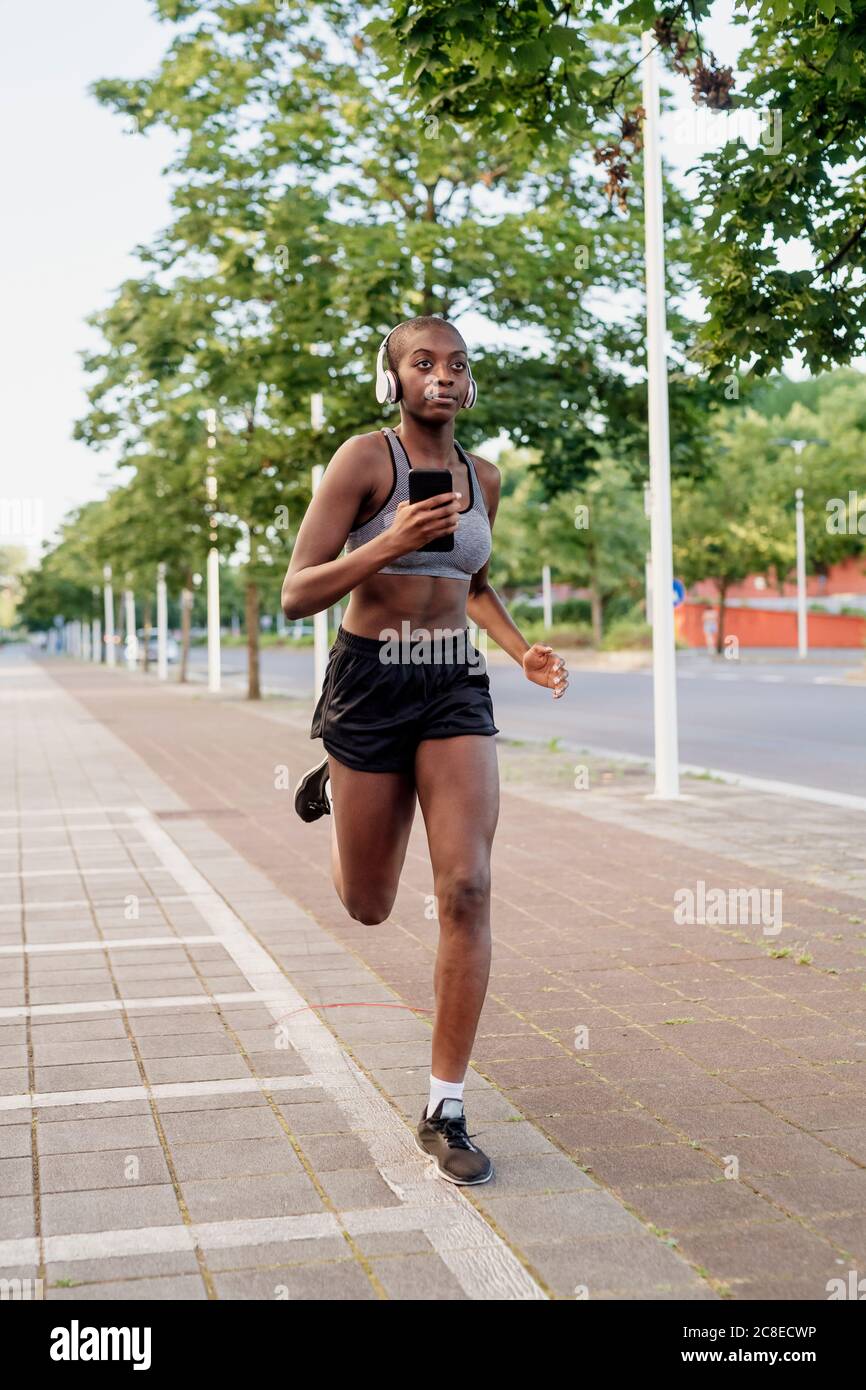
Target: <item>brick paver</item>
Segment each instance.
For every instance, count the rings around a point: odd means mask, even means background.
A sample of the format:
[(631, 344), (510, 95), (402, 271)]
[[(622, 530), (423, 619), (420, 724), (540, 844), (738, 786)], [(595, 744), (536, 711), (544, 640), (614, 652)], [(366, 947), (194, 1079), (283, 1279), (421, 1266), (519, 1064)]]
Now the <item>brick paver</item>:
[[(509, 789), (507, 775), (494, 854), (494, 969), (466, 1088), (470, 1127), (497, 1162), (497, 1178), (468, 1200), (491, 1221), (548, 1296), (569, 1297), (581, 1285), (594, 1297), (826, 1298), (826, 1281), (866, 1262), (866, 1008), (861, 903), (845, 894), (776, 875), (761, 880), (754, 866), (580, 813), (580, 800)], [(424, 912), (432, 886), (421, 817), (414, 828), (398, 900), (388, 923), (368, 928), (347, 918), (330, 882), (328, 821), (305, 827), (293, 814), (289, 790), (318, 749), (288, 701), (254, 706), (58, 661), (40, 666), (31, 686), (51, 705), (51, 679), (76, 699), (81, 725), (130, 749), (128, 769), (90, 767), (95, 792), (108, 807), (142, 797), (167, 835), (190, 857), (311, 1003), (334, 1005), (318, 1014), (387, 1098), (414, 1124), (426, 1093), (435, 927)], [(728, 887), (783, 887), (785, 929), (769, 941), (757, 925), (678, 925), (673, 917), (674, 892), (699, 880)], [(217, 1028), (206, 990), (237, 994), (238, 981), (213, 961), (165, 973), (126, 976), (122, 995), (205, 997), (171, 1010), (192, 1036)], [(74, 890), (65, 878), (37, 880), (42, 907), (26, 916), (28, 941), (63, 921), (65, 941), (93, 930)], [(337, 1209), (384, 1211), (374, 1165), (322, 1169), (319, 1186)], [(202, 930), (192, 896), (172, 892), (163, 870), (129, 856), (146, 892), (155, 883), (186, 936)], [(416, 1251), (404, 1252), (407, 1294), (367, 1272), (376, 1296), (450, 1297), (445, 1278), (418, 1267)], [(77, 1088), (106, 1069), (130, 1064), (122, 1050), (96, 1056), (84, 1050), (63, 1062), (47, 1057)], [(321, 927), (312, 964), (303, 961), (300, 932), (287, 949), (280, 906), (289, 898)], [(241, 1130), (161, 1140), (164, 1144), (218, 1143), (210, 1165), (270, 1132)], [(202, 1086), (223, 1054), (194, 1047), (166, 1055), (165, 1081), (194, 1085), (182, 1062), (205, 1062)], [(66, 1037), (77, 1044), (123, 1041), (108, 1013)], [(266, 1030), (273, 1020), (236, 1003), (220, 1007), (235, 1029)], [(7, 1068), (17, 1088), (23, 1075), (19, 1032), (4, 1026)], [(209, 1172), (191, 1178), (198, 1222), (207, 1221)], [(814, 938), (811, 964), (778, 952), (804, 933)], [(282, 1114), (298, 1105), (308, 1126), (311, 1099), (298, 1088), (279, 1097)], [(93, 977), (80, 985), (82, 1001), (110, 994), (112, 982)], [(219, 1117), (267, 1108), (259, 1091)], [(209, 1296), (256, 1296), (216, 1287), (211, 1269), (204, 1284)], [(297, 1202), (287, 1173), (278, 1179), (277, 1200)], [(407, 1010), (349, 1006), (398, 998)], [(315, 1156), (328, 1165), (341, 1148), (322, 1142)], [(26, 1223), (25, 1207), (8, 1208), (16, 1232)], [(322, 941), (339, 950), (328, 971)], [(115, 853), (129, 837), (114, 824)], [(146, 1107), (123, 1111), (129, 1121), (149, 1114)], [(79, 988), (66, 968), (64, 995)], [(188, 1250), (164, 1240), (172, 1259)], [(273, 1050), (258, 1055), (273, 1075)], [(73, 1028), (66, 1013), (50, 1026)], [(141, 936), (143, 918), (124, 929)], [(21, 975), (5, 975), (13, 995)], [(347, 953), (361, 969), (346, 974)]]

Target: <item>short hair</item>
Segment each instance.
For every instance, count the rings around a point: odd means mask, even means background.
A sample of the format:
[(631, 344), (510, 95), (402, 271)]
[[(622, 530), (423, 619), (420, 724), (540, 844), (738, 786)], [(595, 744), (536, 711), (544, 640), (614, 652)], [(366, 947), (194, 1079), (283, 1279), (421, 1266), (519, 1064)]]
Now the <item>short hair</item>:
[(428, 315), (414, 318), (398, 324), (391, 332), (386, 349), (387, 367), (395, 372), (400, 360), (408, 348), (408, 339), (415, 335), (416, 330), (422, 330), (432, 326), (446, 326), (452, 329), (462, 343), (464, 351), (467, 351), (465, 342), (454, 324), (440, 316)]

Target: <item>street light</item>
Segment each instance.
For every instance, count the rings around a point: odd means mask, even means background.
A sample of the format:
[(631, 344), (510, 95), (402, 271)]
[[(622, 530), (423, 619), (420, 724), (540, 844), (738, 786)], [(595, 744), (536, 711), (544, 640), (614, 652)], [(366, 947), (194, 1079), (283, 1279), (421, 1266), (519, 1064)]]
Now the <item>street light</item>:
[[(795, 490), (795, 509), (797, 612), (798, 658), (805, 659), (808, 655), (807, 595), (805, 539), (804, 500), (804, 489), (798, 486)], [(813, 444), (819, 447), (827, 446), (829, 441), (819, 438), (810, 440), (779, 437), (772, 440), (773, 444), (793, 447), (798, 461), (795, 466), (795, 474), (802, 475), (802, 465), (799, 461), (800, 456), (807, 445)]]
[(663, 193), (659, 132), (659, 92), (655, 34), (646, 30), (642, 35), (643, 63), (643, 129), (649, 443), (653, 654), (655, 798), (672, 800), (679, 796), (678, 728), (673, 603), (673, 579), (665, 293)]
[(124, 592), (125, 606), (126, 650), (126, 661), (128, 669), (132, 670), (136, 669), (138, 651), (137, 646), (137, 640), (134, 593), (131, 587), (132, 577), (127, 572), (126, 581), (126, 587)]
[[(220, 624), (219, 564), (216, 506), (218, 490), (215, 468), (209, 453), (206, 471), (207, 510), (209, 517), (209, 539), (211, 543), (207, 558), (207, 639), (208, 661), (208, 688), (211, 693), (219, 693), (221, 686)], [(216, 448), (216, 411), (209, 408), (206, 412), (207, 444), (208, 452)]]
[(797, 607), (798, 655), (803, 660), (808, 654), (806, 596), (805, 528), (804, 521), (804, 493), (802, 487), (798, 487), (795, 491), (796, 536)]
[[(328, 654), (328, 608), (313, 615), (314, 637), (314, 688), (317, 695), (322, 690)], [(315, 392), (311, 397), (311, 426), (313, 431), (317, 433), (323, 428), (324, 419), (323, 395)], [(312, 467), (311, 489), (314, 494), (321, 482), (324, 472), (324, 465), (317, 464)]]
[[(91, 624), (91, 654), (93, 663), (101, 663), (102, 653), (101, 647), (102, 639), (100, 618), (93, 616)], [(98, 612), (100, 592), (98, 585), (94, 585), (92, 589), (93, 601), (93, 611)]]
[(157, 672), (158, 680), (167, 680), (167, 602), (166, 565), (160, 561), (157, 568)]
[(104, 589), (104, 603), (106, 663), (110, 667), (115, 667), (116, 663), (115, 637), (114, 626), (114, 604), (112, 580), (112, 568), (108, 564), (103, 567)]

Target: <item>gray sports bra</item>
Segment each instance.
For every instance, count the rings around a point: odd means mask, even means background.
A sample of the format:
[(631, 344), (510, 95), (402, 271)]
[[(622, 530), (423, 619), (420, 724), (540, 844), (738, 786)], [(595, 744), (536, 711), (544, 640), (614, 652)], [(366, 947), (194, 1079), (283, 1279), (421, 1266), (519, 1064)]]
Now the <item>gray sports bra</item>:
[[(424, 552), (416, 550), (401, 556), (377, 572), (388, 574), (413, 574), (462, 579), (469, 578), (482, 568), (491, 554), (492, 538), (483, 495), (472, 460), (455, 439), (455, 445), (468, 470), (470, 490), (470, 504), (459, 513), (457, 530), (453, 533), (454, 549), (447, 552)], [(412, 466), (404, 447), (393, 430), (384, 426), (383, 431), (390, 449), (394, 478), (391, 490), (377, 513), (348, 534), (345, 550), (351, 552), (372, 539), (392, 524), (397, 506), (403, 500), (409, 501), (409, 473)]]

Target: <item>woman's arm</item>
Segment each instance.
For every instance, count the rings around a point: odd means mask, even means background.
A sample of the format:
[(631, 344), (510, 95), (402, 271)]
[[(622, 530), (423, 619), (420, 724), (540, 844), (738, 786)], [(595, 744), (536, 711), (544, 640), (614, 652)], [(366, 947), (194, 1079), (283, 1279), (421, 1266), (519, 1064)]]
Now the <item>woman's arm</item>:
[(345, 557), (340, 555), (355, 517), (369, 492), (369, 471), (370, 446), (362, 436), (354, 436), (339, 447), (328, 464), (301, 523), (281, 591), (281, 606), (287, 619), (300, 619), (322, 611), (341, 599), (362, 580), (389, 562), (383, 549), (384, 533)]

